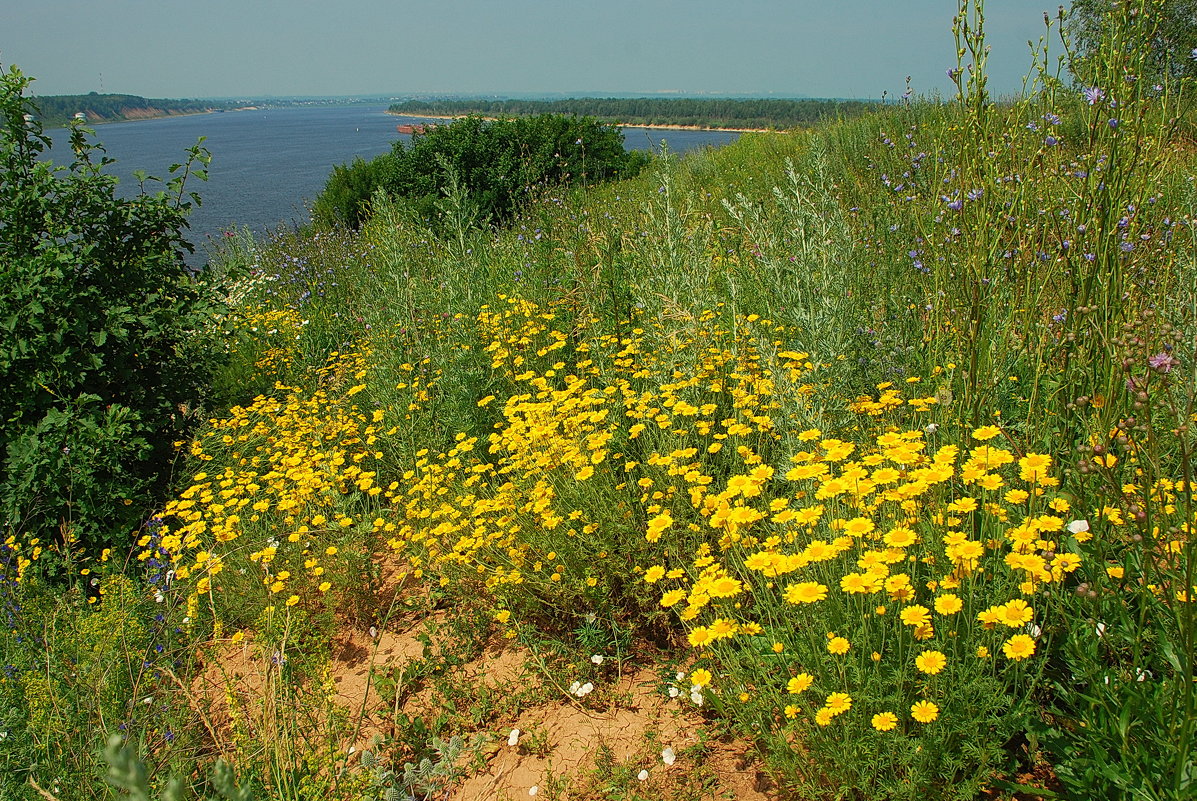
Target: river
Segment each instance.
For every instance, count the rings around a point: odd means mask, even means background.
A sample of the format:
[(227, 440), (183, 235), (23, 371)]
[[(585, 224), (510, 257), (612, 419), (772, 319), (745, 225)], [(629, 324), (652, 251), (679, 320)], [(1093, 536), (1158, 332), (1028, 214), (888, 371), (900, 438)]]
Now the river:
[[(282, 226), (300, 225), (308, 221), (307, 205), (321, 190), (333, 166), (361, 157), (367, 160), (388, 150), (395, 139), (411, 139), (396, 132), (396, 124), (422, 122), (422, 118), (385, 114), (385, 107), (360, 104), (338, 106), (267, 108), (97, 125), (94, 140), (103, 144), (108, 156), (117, 161), (107, 169), (121, 179), (121, 193), (135, 193), (138, 187), (132, 173), (140, 169), (153, 176), (165, 177), (169, 166), (185, 159), (184, 151), (202, 136), (212, 155), (208, 182), (192, 181), (187, 188), (200, 194), (203, 205), (192, 212), (189, 237), (198, 252), (187, 261), (202, 265), (208, 244), (232, 228), (246, 228), (259, 235)], [(626, 148), (643, 150), (657, 148), (664, 139), (670, 151), (680, 153), (698, 148), (725, 144), (739, 137), (735, 132), (636, 128), (624, 128)], [(56, 143), (49, 156), (58, 164), (70, 163), (70, 152), (64, 152), (65, 130), (49, 131)]]

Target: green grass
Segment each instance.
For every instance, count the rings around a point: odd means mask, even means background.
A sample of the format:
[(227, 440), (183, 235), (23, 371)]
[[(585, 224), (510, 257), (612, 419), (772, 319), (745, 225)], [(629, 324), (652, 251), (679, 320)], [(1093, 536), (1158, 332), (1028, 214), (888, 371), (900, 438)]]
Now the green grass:
[[(460, 227), (446, 239), (383, 197), (359, 233), (321, 232), (237, 245), (223, 259), (252, 273), (237, 287), (238, 315), (227, 322), (232, 360), (218, 387), (225, 404), (191, 447), (178, 489), (208, 516), (193, 541), (142, 544), (179, 572), (160, 603), (130, 590), (54, 601), (32, 583), (4, 585), (16, 621), (4, 638), (2, 794), (27, 796), (27, 779), (102, 799), (100, 745), (116, 730), (138, 743), (154, 782), (187, 775), (198, 793), (215, 754), (224, 753), (261, 798), (372, 798), (368, 774), (341, 771), (345, 731), (333, 724), (307, 743), (299, 710), (318, 710), (330, 636), (390, 620), (376, 602), (383, 560), (401, 565), (403, 602), (448, 610), (451, 647), (420, 660), (416, 679), (379, 675), (389, 699), (429, 687), (457, 711), (431, 720), (399, 718), (399, 737), (380, 746), (382, 765), (427, 755), (434, 738), (485, 732), (543, 698), (475, 693), (453, 671), (507, 635), (528, 646), (563, 688), (576, 676), (603, 683), (589, 656), (675, 663), (684, 672), (709, 671), (701, 710), (752, 741), (780, 787), (800, 797), (966, 798), (1048, 764), (1061, 796), (1191, 798), (1194, 638), (1192, 504), (1197, 262), (1192, 152), (1169, 124), (1184, 97), (1117, 80), (1138, 65), (1136, 51), (1111, 47), (1080, 82), (1119, 94), (1118, 115), (1057, 81), (1036, 79), (1022, 99), (993, 104), (976, 72), (954, 102), (917, 102), (794, 135), (748, 135), (722, 149), (660, 159), (635, 180), (585, 189), (547, 190), (503, 229)], [(1012, 458), (1001, 487), (982, 491), (957, 471), (912, 505), (829, 496), (825, 519), (804, 530), (773, 515), (812, 504), (820, 485), (782, 477), (828, 437), (852, 443), (863, 467), (879, 437), (907, 432), (932, 454), (945, 446), (974, 450), (989, 425)], [(184, 691), (196, 644), (224, 641), (237, 630), (289, 659), (274, 675), (274, 729), (218, 739), (190, 714)], [(878, 533), (908, 524), (922, 540), (890, 573), (912, 574), (912, 597), (888, 588), (864, 597), (841, 593), (833, 564), (772, 581), (749, 561), (757, 550), (791, 554), (813, 539), (834, 540), (857, 517), (876, 518)], [(1079, 568), (1033, 585), (1000, 557), (1018, 523), (1047, 515), (1031, 552), (1048, 560), (1075, 553)], [(700, 598), (690, 619), (658, 603), (665, 589), (701, 585), (706, 556), (741, 587), (735, 604)], [(930, 607), (950, 579), (966, 605), (958, 621), (939, 611), (929, 640), (894, 620), (916, 600)], [(732, 539), (689, 492), (696, 476), (731, 505), (767, 513)], [(591, 776), (596, 797), (638, 797), (636, 777), (607, 760)], [(976, 613), (1019, 597), (1034, 607), (1032, 626), (980, 626)], [(715, 615), (762, 626), (704, 648), (689, 645)], [(970, 573), (939, 542), (952, 530), (988, 551)], [(800, 577), (831, 587), (822, 607), (783, 600), (785, 586)], [(854, 708), (825, 726), (814, 715), (831, 692), (850, 692)], [(121, 588), (120, 572), (142, 581), (146, 561), (89, 566)], [(937, 678), (912, 667), (922, 649), (947, 653), (948, 672)], [(1019, 458), (1050, 456), (1050, 482), (1020, 478)], [(1002, 655), (1010, 636), (1032, 633), (1034, 660)], [(940, 718), (924, 727), (906, 711), (916, 699), (936, 701)], [(785, 683), (801, 669), (816, 688), (800, 698)], [(901, 718), (892, 736), (869, 723), (882, 710)], [(665, 511), (674, 522), (659, 542), (644, 537)], [(832, 632), (852, 643), (842, 659), (825, 649)], [(1002, 498), (1012, 487), (1030, 489), (1028, 502)], [(681, 576), (646, 582), (653, 565)], [(176, 534), (186, 509), (163, 512)], [(749, 423), (750, 433), (730, 434), (727, 419)], [(775, 471), (752, 485), (755, 466)]]

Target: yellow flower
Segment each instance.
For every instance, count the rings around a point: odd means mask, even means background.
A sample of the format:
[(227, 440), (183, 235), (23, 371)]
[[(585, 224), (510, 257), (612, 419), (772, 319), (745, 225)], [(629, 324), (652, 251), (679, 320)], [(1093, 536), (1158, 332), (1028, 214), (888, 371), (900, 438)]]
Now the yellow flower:
[(1049, 455), (1029, 453), (1018, 461), (1020, 469), (1020, 479), (1029, 483), (1042, 483), (1051, 467), (1052, 459)]
[(790, 704), (784, 708), (784, 714), (788, 719), (792, 719), (796, 718), (800, 711), (798, 707), (794, 705)]
[(915, 663), (918, 670), (929, 675), (935, 675), (941, 672), (947, 664), (946, 656), (942, 652), (935, 650), (927, 650), (919, 654)]
[(644, 581), (651, 584), (655, 583), (665, 576), (665, 567), (658, 565), (654, 565), (646, 570), (644, 574)]
[(713, 598), (722, 598), (733, 597), (741, 592), (743, 587), (742, 583), (738, 580), (727, 576), (724, 576), (711, 583), (708, 587), (708, 594)]
[(836, 692), (828, 695), (825, 703), (825, 707), (833, 716), (841, 714), (849, 710), (852, 704), (852, 699), (849, 694), (841, 692)]
[(963, 605), (962, 601), (957, 595), (950, 593), (946, 593), (937, 597), (934, 604), (936, 612), (942, 615), (954, 614), (962, 609)]
[(286, 606), (291, 607), (296, 605), (299, 601), (298, 595), (291, 595), (286, 602)]
[(791, 678), (787, 684), (787, 692), (791, 694), (800, 694), (809, 688), (813, 683), (813, 677), (807, 673), (803, 672)]
[(1028, 658), (1034, 654), (1036, 649), (1035, 641), (1028, 634), (1016, 634), (1004, 643), (1002, 649), (1007, 658), (1015, 661), (1019, 661)]
[(874, 729), (881, 732), (886, 732), (895, 728), (897, 724), (898, 720), (896, 715), (890, 712), (882, 712), (874, 715), (871, 720), (871, 724)]
[(717, 618), (711, 622), (709, 629), (710, 634), (713, 639), (718, 639), (727, 638), (733, 636), (737, 628), (734, 622), (725, 618)]
[(851, 646), (848, 640), (842, 637), (837, 636), (829, 640), (827, 648), (830, 653), (837, 655), (841, 655), (848, 652)]
[(914, 719), (921, 723), (930, 723), (937, 719), (939, 713), (939, 709), (937, 705), (928, 701), (920, 701), (911, 706), (911, 713)]
[(864, 594), (873, 592), (876, 588), (873, 582), (868, 579), (865, 575), (855, 572), (844, 575), (841, 579), (840, 586), (843, 591), (850, 594)]
[(824, 585), (817, 582), (803, 582), (789, 585), (786, 589), (784, 595), (786, 601), (792, 604), (814, 603), (825, 599), (828, 594), (828, 588)]
[(857, 517), (844, 524), (844, 533), (850, 536), (857, 537), (861, 537), (873, 532), (875, 529), (875, 524), (867, 518)]
[(674, 589), (667, 592), (661, 597), (660, 606), (667, 608), (675, 605), (685, 598), (687, 594), (685, 590), (679, 589)]
[(708, 628), (704, 626), (699, 626), (692, 630), (688, 636), (688, 641), (691, 646), (696, 647), (704, 647), (716, 639)]
[(900, 614), (900, 618), (902, 623), (916, 627), (926, 625), (930, 620), (930, 610), (923, 606), (919, 605), (912, 605), (903, 609)]
[(1033, 617), (1033, 610), (1023, 599), (1013, 599), (998, 608), (1000, 622), (1012, 628), (1019, 628), (1030, 622)]
[(998, 436), (1002, 433), (999, 427), (991, 425), (987, 425), (974, 430), (972, 433), (973, 438), (979, 441), (988, 441)]
[(692, 685), (702, 687), (709, 685), (713, 677), (708, 669), (700, 668), (692, 671), (690, 678)]
[(905, 548), (914, 544), (917, 540), (917, 536), (915, 532), (909, 528), (904, 526), (899, 526), (886, 534), (883, 539), (886, 545), (895, 548)]

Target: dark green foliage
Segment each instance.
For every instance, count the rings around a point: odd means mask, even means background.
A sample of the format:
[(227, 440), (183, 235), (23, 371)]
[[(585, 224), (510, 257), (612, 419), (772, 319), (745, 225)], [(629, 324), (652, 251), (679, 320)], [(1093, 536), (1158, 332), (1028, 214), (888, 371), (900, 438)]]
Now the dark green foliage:
[(488, 121), (473, 116), (414, 135), (409, 147), (397, 140), (391, 152), (368, 162), (359, 160), (350, 165), (337, 167), (314, 205), (313, 216), (320, 224), (357, 226), (368, 216), (369, 202), (376, 188), (404, 201), (421, 217), (436, 221), (439, 203), (451, 192), (464, 190), (476, 218), (501, 223), (509, 219), (520, 204), (548, 186), (596, 182), (633, 175), (644, 165), (646, 156), (624, 151), (621, 131), (590, 119), (552, 115)]
[(173, 441), (183, 435), (189, 410), (199, 398), (208, 378), (208, 350), (196, 335), (214, 311), (200, 278), (192, 275), (182, 261), (187, 213), (197, 198), (183, 189), (187, 175), (202, 175), (207, 153), (196, 144), (185, 164), (175, 166), (166, 192), (123, 199), (115, 196), (117, 179), (103, 171), (109, 159), (92, 160), (99, 147), (87, 143), (82, 127), (71, 130), (72, 164), (66, 169), (44, 159), (50, 143), (36, 119), (25, 121), (33, 106), (22, 94), (30, 81), (14, 68), (0, 77), (0, 322), (0, 501), (0, 531), (35, 532), (44, 536), (70, 526), (85, 549), (122, 544), (152, 501), (148, 491), (161, 486), (168, 475)]
[(858, 115), (877, 108), (876, 102), (815, 99), (699, 99), (677, 98), (571, 98), (562, 100), (454, 100), (410, 101), (390, 106), (391, 112), (413, 115), (452, 115), (475, 114), (494, 116), (542, 114), (577, 114), (625, 124), (667, 124), (722, 128), (789, 128), (807, 126), (825, 120)]
[(338, 225), (356, 228), (369, 214), (369, 203), (375, 189), (383, 186), (383, 176), (391, 172), (391, 163), (394, 159), (393, 153), (385, 153), (368, 162), (358, 157), (350, 164), (335, 165), (326, 183), (325, 187), (314, 202), (312, 210), (313, 219), (326, 225)]

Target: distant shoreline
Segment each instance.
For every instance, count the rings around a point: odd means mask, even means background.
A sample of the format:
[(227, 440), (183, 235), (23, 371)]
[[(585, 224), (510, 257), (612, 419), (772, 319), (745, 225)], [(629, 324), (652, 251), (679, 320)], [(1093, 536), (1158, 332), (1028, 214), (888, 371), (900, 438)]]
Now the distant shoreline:
[[(132, 116), (123, 116), (119, 118), (94, 120), (90, 119), (84, 120), (83, 124), (88, 127), (163, 119), (175, 117), (194, 116), (217, 113), (218, 109), (207, 109), (209, 110), (167, 113)], [(68, 128), (72, 120), (68, 120), (44, 126), (51, 129)]]
[[(648, 124), (599, 120), (600, 122), (624, 128), (632, 128), (718, 132), (755, 133), (783, 133), (779, 129), (718, 127), (672, 124)], [(495, 121), (498, 117), (479, 115), (454, 115), (412, 114), (387, 110), (385, 113), (395, 116), (417, 119), (430, 119), (453, 120), (462, 119), (471, 116), (480, 116), (483, 120)]]
[[(245, 106), (241, 107), (224, 109), (218, 108), (210, 108), (202, 110), (174, 112), (166, 111), (159, 113), (145, 114), (115, 118), (88, 119), (83, 121), (86, 127), (146, 121), (180, 117), (262, 110), (266, 106)], [(64, 129), (70, 127), (71, 119), (65, 121), (49, 123), (43, 126), (48, 129)]]

